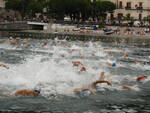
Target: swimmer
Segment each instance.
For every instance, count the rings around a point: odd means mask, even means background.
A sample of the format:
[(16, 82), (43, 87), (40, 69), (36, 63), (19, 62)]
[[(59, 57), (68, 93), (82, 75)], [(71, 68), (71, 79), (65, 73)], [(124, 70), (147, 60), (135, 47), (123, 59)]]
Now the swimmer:
[(3, 55), (4, 53), (4, 49), (0, 48), (0, 55)]
[(76, 88), (76, 90), (75, 88), (73, 92), (77, 95), (85, 96), (89, 96), (90, 94), (94, 94), (94, 91), (92, 89), (88, 88)]
[(104, 48), (104, 50), (110, 50), (110, 48)]
[(79, 57), (81, 58), (85, 58), (81, 53), (81, 51), (79, 51)]
[(143, 76), (136, 77), (138, 78), (136, 79), (138, 82), (143, 81), (148, 77), (145, 75)]
[(8, 69), (10, 68), (5, 65), (0, 63), (0, 67), (4, 67), (4, 68)]
[(42, 45), (42, 47), (46, 46), (47, 44), (45, 41)]
[(114, 49), (121, 50), (123, 49), (119, 47), (117, 47)]
[(18, 44), (15, 48), (19, 48)]
[(123, 58), (128, 58), (127, 52), (126, 54), (125, 52)]
[(76, 51), (76, 49), (72, 49), (72, 53), (74, 51)]
[(105, 80), (104, 79), (104, 72), (101, 72), (100, 79), (92, 83), (93, 86), (96, 90), (96, 85), (99, 83), (107, 83), (107, 85), (112, 86), (112, 85), (109, 81)]
[(64, 57), (66, 56), (63, 54), (59, 56)]
[(80, 61), (72, 61), (73, 66), (77, 66), (78, 67), (80, 65), (84, 66), (83, 65)]
[(17, 41), (14, 39), (10, 39), (10, 43), (15, 45), (16, 43), (17, 45)]
[(106, 63), (107, 65), (112, 67), (116, 67), (116, 63), (115, 62), (111, 62), (107, 61)]
[(28, 47), (29, 44), (28, 43), (29, 39), (25, 39), (23, 43), (24, 46), (25, 44), (25, 47)]
[(33, 90), (27, 89), (23, 89), (21, 90), (17, 90), (14, 95), (17, 96), (38, 96), (40, 94), (40, 90), (35, 89)]
[(137, 61), (135, 61), (135, 64), (139, 64), (139, 62)]
[(95, 53), (90, 54), (93, 56), (96, 56)]
[(52, 41), (52, 45), (56, 45), (56, 42), (54, 41)]
[(108, 51), (107, 54), (109, 57), (111, 55), (111, 51)]
[(20, 40), (20, 38), (16, 38), (16, 41), (19, 42)]

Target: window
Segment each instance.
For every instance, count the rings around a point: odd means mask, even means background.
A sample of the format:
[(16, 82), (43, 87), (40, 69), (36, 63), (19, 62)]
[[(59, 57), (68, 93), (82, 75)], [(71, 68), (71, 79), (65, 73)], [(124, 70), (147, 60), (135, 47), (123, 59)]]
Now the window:
[(119, 4), (119, 8), (122, 8), (122, 1), (120, 1)]
[(141, 1), (139, 4), (139, 7), (142, 7), (143, 5), (143, 3)]
[(127, 2), (127, 3), (126, 7), (129, 8), (131, 8), (131, 2)]

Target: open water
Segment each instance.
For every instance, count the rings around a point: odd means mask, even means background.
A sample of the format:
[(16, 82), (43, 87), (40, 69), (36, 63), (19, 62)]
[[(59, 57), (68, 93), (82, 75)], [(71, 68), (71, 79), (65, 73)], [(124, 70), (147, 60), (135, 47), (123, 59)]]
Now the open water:
[[(6, 69), (0, 66), (0, 112), (5, 113), (150, 113), (150, 68), (150, 63), (146, 62), (150, 60), (150, 49), (143, 46), (139, 47), (125, 44), (94, 42), (87, 42), (59, 40), (58, 39), (52, 40), (44, 40), (32, 39), (28, 40), (28, 46), (25, 45), (26, 40), (22, 39), (16, 44), (11, 44), (8, 39), (0, 39), (0, 62), (8, 66), (10, 69)], [(78, 96), (73, 93), (74, 88), (89, 87), (94, 81), (98, 80), (102, 71), (106, 72), (105, 73), (105, 79), (110, 81), (112, 84), (112, 86), (108, 86), (105, 84), (98, 85), (98, 89), (96, 90), (94, 95), (84, 96)], [(41, 87), (41, 94), (37, 97), (15, 97), (14, 92), (19, 89), (32, 89), (35, 87)], [(83, 63), (87, 69), (86, 72), (80, 72), (80, 67), (73, 67), (72, 61), (79, 61)], [(147, 75), (148, 77), (145, 81), (141, 82), (136, 82), (136, 76)], [(115, 61), (117, 65), (116, 67), (110, 67), (105, 63), (109, 60), (110, 61)], [(135, 91), (130, 91), (121, 87), (124, 84), (131, 86)], [(124, 51), (128, 54), (129, 58), (124, 58), (123, 55)], [(109, 56), (107, 55), (110, 50), (112, 54)], [(80, 57), (79, 57), (79, 50), (81, 55), (85, 57)], [(134, 64), (137, 60), (139, 64)]]

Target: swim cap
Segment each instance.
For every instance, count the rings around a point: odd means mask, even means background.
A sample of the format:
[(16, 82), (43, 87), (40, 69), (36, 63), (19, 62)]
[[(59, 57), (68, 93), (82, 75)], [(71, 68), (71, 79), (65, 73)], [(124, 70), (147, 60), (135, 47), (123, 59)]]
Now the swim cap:
[(116, 63), (112, 63), (112, 67), (115, 67), (116, 65)]
[(41, 89), (36, 87), (34, 87), (33, 90), (36, 91), (41, 91)]
[(142, 81), (146, 79), (148, 77), (144, 76), (140, 76), (142, 77), (139, 77), (138, 76), (137, 81)]
[(92, 93), (88, 90), (83, 90), (85, 91), (81, 91), (81, 95), (84, 96), (88, 96)]

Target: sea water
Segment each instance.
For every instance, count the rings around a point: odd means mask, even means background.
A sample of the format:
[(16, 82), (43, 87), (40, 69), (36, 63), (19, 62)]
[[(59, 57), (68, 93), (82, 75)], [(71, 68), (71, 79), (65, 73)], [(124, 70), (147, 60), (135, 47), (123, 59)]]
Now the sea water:
[[(93, 42), (87, 41), (88, 42), (59, 40), (57, 38), (54, 40), (47, 39), (40, 40), (36, 39), (32, 39), (28, 40), (28, 47), (24, 43), (25, 39), (21, 39), (18, 43), (14, 45), (10, 43), (9, 39), (0, 39), (0, 62), (8, 66), (10, 69), (6, 69), (0, 66), (0, 111), (5, 112), (19, 112), (32, 112), (71, 113), (134, 113), (138, 112), (145, 113), (150, 113), (150, 87), (149, 89), (150, 81), (150, 63), (146, 63), (149, 59), (150, 55), (150, 50), (149, 48), (126, 45), (97, 42)], [(79, 97), (72, 92), (76, 88), (91, 87), (92, 83), (100, 78), (100, 73), (104, 71), (105, 73), (105, 80), (109, 80), (112, 84), (112, 86), (108, 86), (107, 84), (100, 84), (95, 92), (95, 94), (84, 97)], [(32, 89), (34, 88), (37, 87), (41, 89), (41, 94), (37, 97), (14, 97), (14, 91), (21, 89)], [(81, 66), (77, 67), (73, 67), (72, 61), (79, 61), (83, 63), (87, 70), (84, 72), (80, 72)], [(148, 77), (144, 82), (140, 83), (136, 82), (136, 76), (147, 75)], [(108, 61), (115, 61), (117, 65), (116, 67), (110, 67), (105, 63)], [(123, 83), (130, 86), (136, 91), (131, 91), (122, 88)], [(128, 58), (123, 57), (124, 52), (128, 53)], [(112, 52), (110, 56), (108, 56), (108, 52)], [(42, 46), (44, 42), (47, 45)], [(138, 64), (134, 64), (137, 60)]]

